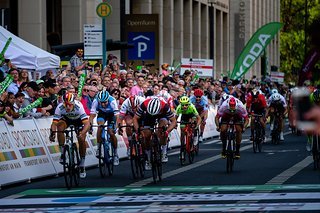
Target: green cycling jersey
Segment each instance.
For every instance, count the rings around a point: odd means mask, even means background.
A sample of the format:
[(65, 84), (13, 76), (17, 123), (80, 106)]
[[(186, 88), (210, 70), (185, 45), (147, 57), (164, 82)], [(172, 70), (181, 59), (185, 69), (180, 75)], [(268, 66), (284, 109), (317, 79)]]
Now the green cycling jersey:
[(179, 115), (179, 114), (186, 115), (190, 115), (195, 116), (199, 115), (198, 111), (197, 110), (193, 104), (191, 102), (186, 110), (183, 110), (182, 106), (181, 105), (181, 104), (178, 105), (176, 110), (176, 114)]

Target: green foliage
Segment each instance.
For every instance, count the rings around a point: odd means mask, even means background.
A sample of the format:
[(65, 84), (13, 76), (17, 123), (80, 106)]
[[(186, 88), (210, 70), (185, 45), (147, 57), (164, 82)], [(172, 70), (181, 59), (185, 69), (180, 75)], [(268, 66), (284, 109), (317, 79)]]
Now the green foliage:
[[(309, 32), (308, 28), (314, 20), (319, 19), (320, 15), (320, 1), (318, 0), (313, 1), (299, 0), (281, 0), (281, 21), (284, 25), (280, 35), (280, 57), (281, 61), (280, 70), (285, 72), (285, 77), (287, 82), (296, 80), (296, 76), (291, 72), (294, 70), (298, 70), (301, 68), (304, 61), (305, 51), (309, 50), (311, 46), (310, 41), (310, 37), (308, 33)], [(307, 3), (308, 12), (307, 13), (307, 26), (305, 26), (305, 3)], [(305, 38), (305, 30), (307, 30), (307, 38)]]

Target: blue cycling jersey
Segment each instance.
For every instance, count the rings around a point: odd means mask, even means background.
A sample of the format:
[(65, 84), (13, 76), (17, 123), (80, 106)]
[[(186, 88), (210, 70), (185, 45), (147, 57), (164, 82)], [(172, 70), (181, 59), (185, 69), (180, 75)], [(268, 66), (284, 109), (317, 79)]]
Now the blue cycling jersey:
[(208, 98), (207, 100), (206, 96), (202, 96), (200, 102), (197, 103), (196, 101), (196, 97), (195, 96), (191, 96), (190, 98), (190, 102), (196, 106), (196, 107), (199, 106), (203, 107), (203, 110), (208, 110)]
[(119, 110), (118, 105), (116, 99), (111, 96), (110, 96), (107, 104), (106, 107), (103, 107), (100, 102), (96, 99), (93, 101), (91, 109), (90, 114), (96, 114), (97, 111), (107, 113), (111, 113), (112, 111), (115, 115), (119, 113)]

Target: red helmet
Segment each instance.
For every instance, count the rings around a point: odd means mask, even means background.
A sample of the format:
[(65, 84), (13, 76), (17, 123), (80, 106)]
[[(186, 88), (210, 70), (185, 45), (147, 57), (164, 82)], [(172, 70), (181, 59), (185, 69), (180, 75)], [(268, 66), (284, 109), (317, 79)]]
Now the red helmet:
[(194, 96), (201, 96), (199, 97), (203, 96), (204, 93), (203, 92), (201, 89), (195, 89), (194, 94)]
[(236, 104), (236, 99), (233, 97), (232, 96), (229, 100), (229, 108), (232, 112), (233, 111), (236, 109), (237, 102)]

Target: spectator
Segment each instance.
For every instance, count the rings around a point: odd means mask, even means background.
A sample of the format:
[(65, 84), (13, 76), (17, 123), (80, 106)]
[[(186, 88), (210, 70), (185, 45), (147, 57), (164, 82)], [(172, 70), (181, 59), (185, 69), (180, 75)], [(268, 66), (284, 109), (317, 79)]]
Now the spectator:
[(56, 88), (59, 87), (56, 84), (51, 81), (48, 81), (44, 83), (44, 95), (43, 97), (44, 101), (52, 103), (52, 109), (46, 111), (51, 115), (55, 114), (54, 113), (55, 107), (58, 105), (55, 105), (57, 98), (57, 94), (58, 92)]
[(98, 90), (96, 86), (89, 86), (88, 89), (89, 90), (88, 95), (88, 100), (87, 105), (88, 109), (92, 110), (91, 109), (92, 103), (95, 98), (97, 93), (98, 93)]
[(13, 119), (12, 117), (8, 115), (6, 108), (7, 108), (5, 103), (2, 101), (0, 101), (0, 118), (4, 119), (11, 125), (13, 125)]
[(61, 87), (62, 88), (66, 88), (71, 85), (71, 78), (69, 76), (65, 76), (62, 78)]
[(15, 104), (14, 102), (13, 107), (15, 114), (13, 116), (14, 118), (18, 118), (22, 116), (19, 114), (19, 110), (23, 109), (22, 108), (22, 107), (24, 100), (24, 94), (22, 92), (18, 92), (15, 96)]
[(80, 75), (79, 71), (82, 71), (87, 66), (88, 62), (83, 60), (83, 49), (79, 48), (76, 52), (74, 56), (72, 56), (71, 60), (70, 58), (71, 73), (73, 73), (77, 75), (78, 76)]
[(46, 81), (54, 79), (54, 74), (52, 70), (48, 70), (45, 75), (40, 78), (41, 80)]
[(120, 96), (120, 90), (118, 89), (113, 89), (110, 93), (110, 95), (116, 99), (118, 104), (119, 107), (120, 105), (119, 106)]
[(21, 84), (23, 82), (28, 82), (26, 83), (30, 82), (29, 77), (29, 73), (27, 69), (22, 69), (19, 73), (19, 83)]
[[(39, 88), (36, 82), (32, 81), (30, 82), (29, 82), (27, 86), (26, 91), (23, 92), (24, 96), (24, 101), (22, 107), (23, 108), (27, 107), (29, 105), (33, 102), (35, 101), (36, 95), (39, 90)], [(42, 116), (44, 114), (40, 112), (35, 112), (32, 110), (29, 111), (23, 114), (23, 117), (33, 117), (37, 118)]]
[(126, 82), (126, 86), (127, 86), (130, 92), (131, 92), (131, 90), (134, 86), (134, 80), (132, 78), (128, 78)]
[(130, 94), (133, 95), (144, 96), (143, 86), (144, 84), (144, 78), (142, 77), (138, 77), (137, 80), (137, 85), (133, 86), (131, 89)]
[(9, 70), (8, 74), (12, 75), (13, 79), (13, 80), (9, 86), (8, 85), (7, 92), (13, 92), (11, 93), (16, 94), (19, 90), (20, 83), (19, 82), (19, 73), (17, 69), (15, 68), (13, 68)]

